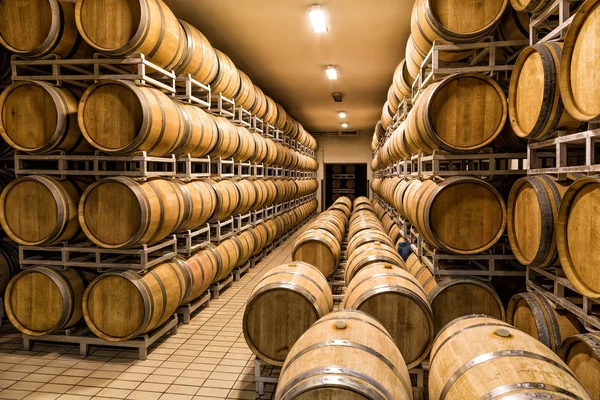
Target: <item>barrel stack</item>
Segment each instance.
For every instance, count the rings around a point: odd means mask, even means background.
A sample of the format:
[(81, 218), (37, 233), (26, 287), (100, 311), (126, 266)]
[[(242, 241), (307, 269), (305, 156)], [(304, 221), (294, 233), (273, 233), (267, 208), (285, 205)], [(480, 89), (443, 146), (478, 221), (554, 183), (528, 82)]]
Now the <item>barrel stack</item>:
[[(453, 366), (436, 357), (436, 346), (447, 346), (442, 336), (453, 337), (464, 330), (466, 336), (471, 314), (479, 314), (505, 321), (563, 358), (579, 379), (593, 399), (599, 391), (589, 371), (597, 371), (594, 333), (600, 328), (596, 310), (600, 296), (600, 275), (592, 266), (599, 257), (595, 250), (597, 215), (593, 200), (599, 188), (594, 146), (599, 109), (592, 99), (598, 94), (596, 58), (586, 56), (599, 40), (590, 33), (596, 28), (599, 0), (570, 1), (560, 4), (542, 1), (502, 0), (486, 2), (484, 9), (468, 1), (430, 3), (426, 0), (416, 0), (411, 19), (411, 35), (407, 43), (406, 58), (396, 68), (386, 102), (372, 139), (374, 211), (383, 225), (389, 225), (390, 235), (398, 228), (400, 237), (394, 244), (406, 263), (406, 269), (421, 285), (432, 308), (436, 343), (429, 358), (430, 398), (479, 398), (506, 394), (490, 384), (479, 391), (450, 384), (459, 382), (454, 374), (462, 365)], [(555, 385), (579, 396), (580, 387), (565, 378), (565, 386)], [(552, 391), (533, 385), (530, 392), (552, 396)], [(513, 376), (510, 382), (527, 382), (529, 378)], [(472, 351), (485, 341), (475, 339)], [(480, 382), (487, 382), (485, 375), (478, 375)], [(508, 338), (521, 336), (508, 331)]]
[[(96, 337), (101, 344), (118, 346), (122, 342), (134, 343), (142, 335), (152, 339), (177, 330), (177, 314), (189, 323), (190, 313), (201, 308), (296, 230), (317, 210), (317, 141), (277, 103), (267, 95), (222, 52), (213, 48), (207, 38), (192, 25), (177, 18), (163, 1), (140, 2), (139, 15), (123, 1), (115, 4), (92, 0), (65, 1), (47, 0), (26, 7), (10, 2), (0, 3), (0, 80), (3, 84), (10, 62), (10, 52), (16, 55), (12, 77), (0, 92), (0, 134), (8, 150), (17, 150), (15, 164), (20, 178), (13, 180), (3, 170), (1, 178), (0, 221), (5, 234), (21, 246), (22, 259), (17, 261), (16, 246), (0, 245), (0, 294), (6, 289), (5, 302), (7, 317), (25, 335), (40, 342), (87, 325), (86, 338)], [(67, 63), (76, 59), (81, 79), (51, 73), (56, 62)], [(98, 52), (105, 64), (112, 64), (112, 69), (98, 66)], [(36, 61), (36, 81), (28, 78)], [(83, 336), (70, 333), (73, 343)]]

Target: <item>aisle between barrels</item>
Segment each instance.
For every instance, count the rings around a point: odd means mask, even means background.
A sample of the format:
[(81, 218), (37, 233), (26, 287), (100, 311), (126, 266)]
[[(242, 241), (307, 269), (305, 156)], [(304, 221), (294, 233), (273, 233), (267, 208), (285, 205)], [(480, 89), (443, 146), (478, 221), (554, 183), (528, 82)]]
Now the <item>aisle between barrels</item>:
[[(302, 229), (277, 248), (231, 287), (222, 293), (219, 299), (212, 300), (209, 307), (200, 311), (188, 325), (180, 325), (177, 334), (163, 340), (151, 349), (147, 360), (139, 362), (137, 351), (106, 348), (92, 348), (90, 355), (86, 357), (79, 355), (79, 347), (73, 346), (35, 344), (32, 352), (23, 351), (21, 335), (7, 323), (0, 330), (0, 399), (59, 399), (64, 400), (103, 399), (176, 400), (255, 399), (254, 358), (242, 335), (242, 321), (245, 304), (252, 290), (264, 273), (281, 264), (291, 261), (291, 253), (296, 238)], [(260, 399), (270, 399), (274, 390), (273, 385), (267, 385), (265, 394)]]

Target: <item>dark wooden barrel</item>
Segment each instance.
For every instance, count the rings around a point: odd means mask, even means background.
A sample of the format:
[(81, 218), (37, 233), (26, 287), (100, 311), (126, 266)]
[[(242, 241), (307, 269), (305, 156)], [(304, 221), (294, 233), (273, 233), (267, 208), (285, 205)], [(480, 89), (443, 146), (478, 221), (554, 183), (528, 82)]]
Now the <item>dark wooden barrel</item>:
[(592, 397), (592, 400), (598, 400), (600, 395), (600, 381), (597, 376), (600, 376), (600, 335), (596, 334), (588, 333), (569, 337), (563, 343), (559, 351), (559, 355), (574, 374), (582, 385)]
[[(500, 41), (524, 41), (529, 39), (530, 31), (530, 17), (528, 13), (524, 12), (519, 12), (510, 6), (506, 8), (506, 10), (499, 23), (495, 34), (495, 38)], [(500, 47), (499, 50), (506, 58), (510, 57), (523, 48), (519, 46), (512, 46), (510, 47)]]
[(142, 0), (138, 1), (126, 0), (109, 1), (101, 0), (80, 0), (76, 2), (75, 15), (78, 30), (87, 43), (100, 52), (112, 56), (122, 56), (137, 53), (142, 53), (155, 64), (167, 70), (177, 68), (184, 56), (188, 43), (188, 39), (184, 30), (176, 17), (162, 0)]
[(513, 9), (517, 11), (525, 12), (533, 14), (538, 14), (550, 5), (552, 4), (552, 0), (511, 0), (511, 4)]
[(76, 241), (81, 238), (80, 224), (78, 218), (78, 205), (82, 194), (91, 181), (84, 178), (74, 178), (59, 181), (48, 176), (32, 175), (12, 181), (8, 184), (0, 197), (0, 222), (6, 234), (17, 243), (24, 245), (51, 245), (63, 241)]
[(554, 310), (546, 298), (536, 293), (520, 293), (515, 295), (511, 298), (507, 308), (506, 321), (513, 326), (535, 338), (551, 349), (552, 351), (557, 352), (563, 340), (570, 336), (580, 333), (582, 326), (573, 314), (569, 312)]
[(0, 242), (0, 296), (4, 297), (5, 291), (12, 277), (18, 273), (20, 269), (18, 251), (18, 249), (16, 245), (9, 241)]
[(57, 150), (62, 150), (68, 153), (84, 154), (93, 152), (93, 148), (84, 138), (81, 133), (77, 122), (78, 96), (68, 89), (52, 85), (39, 81), (21, 81), (12, 84), (5, 89), (0, 96), (0, 135), (11, 147), (24, 152), (36, 154), (42, 154)]
[(210, 84), (216, 76), (218, 71), (218, 61), (215, 51), (205, 36), (196, 28), (190, 24), (180, 19), (179, 22), (183, 30), (185, 37), (185, 45), (182, 58), (176, 68), (177, 74), (189, 73), (192, 78), (204, 84)]
[(242, 326), (246, 342), (256, 356), (272, 365), (282, 365), (295, 342), (318, 320), (333, 310), (333, 300), (330, 288), (324, 275), (316, 268), (306, 263), (300, 262), (286, 263), (265, 273), (251, 293), (244, 311)]
[(412, 400), (412, 389), (407, 367), (400, 352), (384, 327), (377, 321), (363, 312), (351, 310), (341, 310), (329, 314), (318, 321), (297, 341), (291, 349), (282, 368), (274, 400), (311, 399), (346, 399), (350, 400), (369, 399)]
[(225, 54), (219, 50), (215, 49), (218, 62), (218, 72), (211, 84), (211, 91), (216, 94), (220, 93), (225, 97), (232, 99), (237, 94), (240, 89), (241, 83), (241, 77), (236, 67), (231, 59)]
[(184, 221), (185, 213), (184, 199), (180, 189), (173, 181), (164, 179), (153, 179), (143, 182), (125, 177), (115, 177), (98, 181), (89, 186), (83, 194), (80, 201), (78, 214), (80, 224), (88, 239), (102, 247), (109, 248), (128, 248), (143, 244), (154, 244), (161, 241), (168, 235), (174, 232)]
[(68, 269), (64, 271), (42, 266), (35, 267), (22, 271), (13, 278), (6, 289), (5, 298), (6, 313), (14, 327), (26, 334), (33, 336), (41, 336), (51, 334), (70, 327), (80, 321), (82, 317), (82, 299), (86, 288), (97, 274), (78, 269)]
[(189, 131), (188, 122), (180, 104), (171, 100), (168, 96), (159, 90), (148, 86), (139, 86), (129, 81), (117, 80), (101, 80), (89, 87), (82, 96), (79, 104), (78, 115), (79, 126), (85, 138), (91, 145), (104, 152), (112, 154), (129, 154), (139, 151), (143, 151), (152, 156), (161, 156), (171, 154), (183, 143), (187, 141), (186, 135)]
[(103, 339), (113, 342), (117, 342), (131, 339), (155, 329), (173, 317), (178, 306), (182, 304), (185, 296), (186, 283), (183, 270), (178, 264), (181, 260), (175, 259), (155, 266), (145, 274), (141, 275), (134, 271), (112, 272), (102, 274), (89, 284), (83, 298), (83, 314), (87, 325), (94, 334)]

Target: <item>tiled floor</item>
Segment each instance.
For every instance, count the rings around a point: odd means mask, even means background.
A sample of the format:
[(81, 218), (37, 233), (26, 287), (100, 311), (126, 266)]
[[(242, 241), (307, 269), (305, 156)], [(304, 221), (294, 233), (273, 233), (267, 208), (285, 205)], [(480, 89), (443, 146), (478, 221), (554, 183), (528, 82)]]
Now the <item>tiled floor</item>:
[[(290, 260), (296, 233), (237, 282), (192, 319), (191, 324), (179, 326), (178, 334), (168, 338), (152, 348), (146, 361), (137, 361), (137, 351), (93, 348), (89, 357), (80, 356), (78, 346), (36, 344), (32, 352), (23, 351), (20, 334), (7, 324), (0, 330), (0, 399), (59, 399), (63, 400), (106, 399), (173, 400), (256, 399), (254, 376), (254, 356), (246, 345), (242, 332), (242, 321), (245, 303), (252, 289), (266, 271)], [(267, 385), (267, 393), (261, 398), (270, 399), (274, 390), (273, 385)]]

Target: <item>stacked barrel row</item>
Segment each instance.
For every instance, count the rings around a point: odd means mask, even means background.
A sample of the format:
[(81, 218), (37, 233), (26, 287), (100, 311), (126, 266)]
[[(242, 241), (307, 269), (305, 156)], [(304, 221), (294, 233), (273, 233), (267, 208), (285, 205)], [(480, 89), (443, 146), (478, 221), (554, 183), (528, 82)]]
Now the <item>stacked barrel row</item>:
[[(122, 57), (140, 53), (157, 66), (180, 75), (188, 74), (196, 81), (211, 86), (212, 92), (235, 100), (237, 104), (307, 147), (316, 150), (316, 141), (284, 109), (254, 84), (246, 74), (238, 70), (230, 58), (222, 52), (213, 48), (205, 36), (189, 23), (178, 19), (163, 1), (124, 1), (114, 4), (99, 0), (60, 1), (56, 0), (35, 1), (29, 0), (24, 3), (4, 2), (0, 5), (2, 20), (0, 27), (0, 43), (13, 53), (28, 58), (38, 58), (53, 54), (66, 58), (91, 58), (96, 51), (111, 57)], [(155, 106), (154, 112), (160, 112), (161, 97), (155, 98), (155, 92), (140, 90), (112, 104), (108, 102), (97, 106), (116, 110), (123, 105), (122, 114), (135, 111), (140, 112), (149, 106), (134, 105), (130, 102), (149, 102)], [(108, 97), (109, 91), (118, 89), (100, 84), (95, 88)], [(117, 117), (113, 122), (116, 126), (120, 122)], [(136, 95), (145, 97), (136, 100)]]
[(268, 364), (281, 366), (295, 342), (319, 319), (333, 310), (333, 298), (327, 279), (339, 262), (340, 245), (345, 235), (349, 216), (351, 212), (352, 202), (346, 197), (340, 197), (329, 209), (318, 216), (296, 240), (292, 257), (294, 262), (282, 265), (267, 272), (252, 291), (244, 312), (243, 329), (245, 340), (256, 356)]
[(348, 197), (344, 196), (339, 198), (324, 212), (319, 215), (297, 239), (292, 254), (293, 261), (302, 261), (312, 265), (319, 269), (326, 277), (330, 277), (338, 267), (340, 261), (342, 249), (342, 243), (346, 235), (346, 231), (348, 226), (349, 217), (352, 211), (352, 202)]
[(105, 340), (117, 342), (136, 337), (152, 330), (171, 318), (179, 305), (190, 302), (204, 294), (210, 285), (229, 276), (234, 268), (243, 265), (282, 235), (299, 224), (317, 209), (317, 201), (313, 200), (244, 231), (196, 253), (188, 259), (176, 258), (158, 265), (145, 274), (132, 271), (117, 270), (98, 275), (90, 270), (80, 269), (61, 270), (40, 266), (25, 270), (12, 279), (6, 291), (6, 312), (13, 325), (26, 334), (40, 336), (63, 330), (78, 323), (83, 318), (92, 332)]

